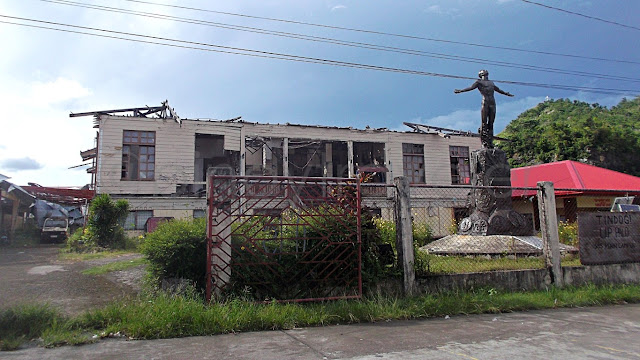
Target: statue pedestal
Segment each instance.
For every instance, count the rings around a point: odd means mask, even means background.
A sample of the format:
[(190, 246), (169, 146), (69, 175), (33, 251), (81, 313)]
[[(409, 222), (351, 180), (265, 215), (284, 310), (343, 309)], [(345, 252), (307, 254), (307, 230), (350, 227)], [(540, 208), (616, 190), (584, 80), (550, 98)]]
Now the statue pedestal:
[[(468, 203), (471, 211), (470, 216), (462, 220), (459, 226), (458, 234), (479, 236), (494, 235), (533, 235), (532, 225), (525, 217), (513, 210), (511, 197), (512, 193), (511, 188), (500, 188), (496, 189), (486, 188), (472, 189), (468, 196)], [(502, 150), (491, 148), (484, 148), (472, 152), (470, 161), (471, 179), (471, 185), (481, 187), (502, 186), (511, 187), (510, 174), (510, 168), (507, 162), (506, 155)]]

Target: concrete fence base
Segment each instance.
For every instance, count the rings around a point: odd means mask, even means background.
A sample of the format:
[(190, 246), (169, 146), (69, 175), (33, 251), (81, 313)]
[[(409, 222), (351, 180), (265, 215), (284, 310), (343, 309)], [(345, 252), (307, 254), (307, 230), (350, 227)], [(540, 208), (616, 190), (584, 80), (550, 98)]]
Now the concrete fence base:
[[(437, 275), (416, 279), (416, 293), (437, 293), (453, 291), (467, 291), (480, 288), (491, 288), (509, 291), (526, 291), (547, 289), (552, 286), (551, 277), (547, 269), (536, 269), (534, 270), (508, 270), (476, 273)], [(562, 267), (563, 282), (564, 286), (582, 286), (590, 284), (602, 285), (609, 284), (640, 284), (640, 263), (629, 263), (625, 264), (598, 265), (569, 267)], [(387, 294), (402, 294), (403, 283), (402, 279), (391, 279), (379, 284), (375, 292)]]

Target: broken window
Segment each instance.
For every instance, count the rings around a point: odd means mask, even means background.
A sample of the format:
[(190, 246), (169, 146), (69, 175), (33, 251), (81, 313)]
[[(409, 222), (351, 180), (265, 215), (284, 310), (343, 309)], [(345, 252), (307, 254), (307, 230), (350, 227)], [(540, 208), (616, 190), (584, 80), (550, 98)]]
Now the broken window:
[(292, 138), (289, 142), (288, 148), (289, 150), (288, 156), (289, 164), (289, 176), (312, 177), (324, 177), (324, 168), (326, 159), (325, 144), (321, 141), (297, 140)]
[(238, 151), (225, 150), (224, 145), (224, 135), (201, 134), (196, 133), (195, 144), (194, 163), (194, 181), (206, 181), (206, 175), (209, 168), (213, 168), (214, 173), (220, 175), (234, 175), (239, 174), (240, 152)]
[(410, 183), (425, 183), (424, 154), (424, 144), (411, 144), (403, 143), (403, 173)]
[[(354, 162), (355, 166), (359, 173), (362, 169), (371, 168), (385, 168), (385, 143), (358, 142), (353, 142)], [(379, 171), (370, 174), (370, 182), (377, 183), (386, 183), (386, 175), (385, 171)]]
[(155, 174), (155, 132), (151, 131), (143, 131), (123, 130), (122, 164), (121, 179), (126, 180), (154, 180)]
[(450, 156), (451, 170), (452, 184), (470, 184), (470, 172), (469, 151), (469, 147), (457, 146), (450, 146)]
[(136, 211), (130, 211), (128, 214), (123, 226), (125, 230), (145, 230), (145, 224), (149, 218), (153, 217), (153, 210), (138, 210)]
[(245, 167), (245, 171), (246, 175), (265, 176), (283, 176), (283, 138), (246, 137), (245, 142), (245, 156), (246, 160)]

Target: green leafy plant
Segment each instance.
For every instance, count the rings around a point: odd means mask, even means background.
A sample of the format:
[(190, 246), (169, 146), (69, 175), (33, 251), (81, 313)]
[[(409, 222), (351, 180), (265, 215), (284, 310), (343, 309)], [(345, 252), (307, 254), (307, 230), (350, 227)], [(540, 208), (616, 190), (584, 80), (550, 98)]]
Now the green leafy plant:
[(145, 255), (149, 263), (148, 270), (158, 284), (164, 279), (179, 278), (188, 280), (194, 283), (198, 289), (203, 289), (205, 285), (206, 253), (206, 224), (205, 219), (193, 219), (191, 220), (173, 220), (163, 223), (153, 232), (147, 235), (140, 247), (141, 252)]
[(558, 222), (558, 233), (560, 242), (564, 244), (573, 246), (578, 248), (578, 227), (577, 222)]
[(114, 202), (108, 194), (99, 194), (92, 201), (89, 210), (89, 219), (88, 224), (94, 239), (97, 245), (106, 248), (122, 248), (125, 244), (125, 238), (124, 231), (120, 223), (123, 218), (127, 215), (129, 207), (127, 200), (118, 200)]

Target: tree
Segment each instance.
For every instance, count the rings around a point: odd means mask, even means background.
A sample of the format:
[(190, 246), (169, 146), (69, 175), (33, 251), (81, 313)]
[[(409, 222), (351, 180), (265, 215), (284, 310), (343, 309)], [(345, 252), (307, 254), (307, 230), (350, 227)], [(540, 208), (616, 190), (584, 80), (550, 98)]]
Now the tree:
[(114, 202), (108, 194), (99, 194), (92, 201), (89, 210), (89, 219), (88, 223), (90, 231), (93, 236), (95, 241), (98, 246), (108, 248), (117, 248), (124, 247), (125, 240), (124, 231), (120, 223), (127, 214), (130, 206), (126, 200), (119, 200)]
[(497, 145), (507, 153), (511, 167), (517, 167), (564, 160), (574, 160), (634, 175), (640, 175), (640, 159), (633, 155), (640, 151), (640, 97), (630, 101), (624, 99), (616, 106), (609, 109), (599, 105), (565, 99), (546, 101), (524, 112), (511, 122), (499, 136), (511, 140), (510, 142), (502, 141)]

